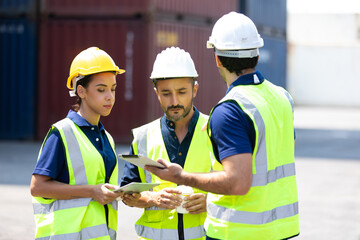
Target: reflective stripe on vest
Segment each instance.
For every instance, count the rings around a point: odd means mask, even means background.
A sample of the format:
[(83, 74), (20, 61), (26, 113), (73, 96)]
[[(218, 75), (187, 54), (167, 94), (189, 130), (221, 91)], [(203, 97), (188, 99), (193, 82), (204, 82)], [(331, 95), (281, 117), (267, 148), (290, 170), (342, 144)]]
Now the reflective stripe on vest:
[[(136, 136), (137, 148), (139, 156), (140, 155), (147, 156), (147, 140), (148, 128), (146, 127), (142, 127), (138, 132)], [(152, 181), (151, 177), (151, 173), (148, 171), (144, 170), (145, 174), (145, 178), (147, 183), (151, 183)]]
[[(268, 163), (266, 148), (266, 143), (265, 130), (259, 132), (259, 134), (263, 134), (258, 136), (258, 147), (255, 159), (256, 170), (256, 174), (253, 174), (252, 186), (264, 186), (279, 179), (295, 175), (295, 163), (292, 163), (279, 166), (272, 170), (268, 170), (267, 162)], [(241, 92), (234, 91), (224, 97), (222, 101), (226, 101), (230, 99), (236, 99), (240, 101), (244, 106), (253, 116), (258, 129), (265, 129), (265, 125), (260, 113), (254, 104), (247, 98), (240, 93)]]
[[(47, 204), (43, 203), (42, 204), (38, 203), (33, 203), (33, 206), (34, 214), (46, 214), (61, 210), (79, 207), (85, 207), (89, 205), (90, 201), (96, 201), (91, 198), (77, 198), (79, 199), (67, 200), (57, 200)], [(113, 201), (109, 204), (111, 204), (113, 209), (117, 209), (117, 205), (118, 206), (116, 201)]]
[[(137, 234), (142, 238), (151, 239), (179, 239), (178, 225), (177, 220), (177, 211), (153, 206), (145, 209), (144, 213), (135, 225)], [(210, 140), (207, 135), (206, 131), (200, 131), (202, 127), (209, 117), (200, 114), (188, 152), (185, 163), (184, 169), (199, 172), (210, 172), (212, 165), (211, 160), (212, 146)], [(161, 131), (161, 127), (160, 118), (152, 122), (133, 130), (134, 139), (133, 144), (134, 153), (144, 155), (153, 159), (162, 158), (169, 161), (169, 159), (163, 139)], [(201, 239), (205, 237), (205, 230), (203, 224), (205, 219), (206, 213), (197, 214), (197, 215), (183, 214), (184, 232), (184, 239)], [(139, 168), (140, 176), (142, 181), (151, 182), (161, 182), (160, 186), (154, 188), (154, 191), (158, 191), (165, 187), (175, 188), (176, 184), (161, 180), (149, 172)], [(198, 190), (196, 192), (202, 192)]]
[[(160, 229), (152, 228), (141, 225), (135, 225), (136, 231), (139, 235), (140, 236), (144, 238), (155, 239), (168, 239), (175, 240), (179, 239), (178, 233), (178, 229)], [(197, 227), (189, 228), (184, 228), (184, 238), (187, 239), (196, 239), (201, 238), (205, 236), (205, 230), (202, 225)]]
[(260, 212), (255, 212), (239, 211), (212, 204), (207, 205), (207, 213), (213, 217), (226, 221), (234, 223), (251, 224), (257, 225), (261, 224), (265, 224), (270, 222), (284, 218), (290, 217), (298, 214), (298, 202), (295, 203), (278, 207), (268, 211)]
[[(227, 94), (218, 104), (227, 101), (233, 101), (237, 102), (239, 106), (250, 118), (253, 122), (256, 134), (256, 139), (255, 148), (253, 154), (253, 166), (252, 183), (249, 192), (243, 196), (230, 196), (213, 194), (209, 194), (207, 206), (208, 219), (206, 221), (206, 226), (209, 236), (215, 238), (220, 238), (225, 235), (231, 238), (235, 236), (242, 239), (270, 239), (268, 234), (272, 235), (271, 239), (280, 239), (284, 237), (289, 237), (298, 233), (298, 206), (295, 173), (295, 166), (293, 154), (293, 139), (290, 139), (292, 124), (292, 119), (293, 105), (291, 96), (284, 90), (272, 84), (265, 80), (260, 86), (237, 86), (230, 90)], [(278, 103), (284, 105), (284, 112), (281, 112), (276, 109), (267, 111), (268, 110), (262, 101), (268, 97), (277, 99)], [(274, 142), (287, 141), (282, 145), (275, 145), (277, 148), (271, 148), (274, 143), (267, 142), (266, 133), (273, 133)], [(279, 123), (286, 133), (279, 135), (275, 128), (277, 126), (275, 121)], [(283, 186), (290, 186), (287, 192), (282, 195), (277, 195), (281, 190)], [(283, 154), (279, 155), (280, 161), (276, 164), (276, 157), (275, 153), (281, 152), (283, 147)], [(277, 224), (276, 221), (281, 219), (281, 223)], [(209, 134), (211, 135), (211, 130), (208, 125)], [(271, 118), (281, 116), (279, 119)], [(284, 199), (277, 198), (283, 196)], [(224, 170), (220, 169), (213, 168), (216, 170)], [(251, 204), (247, 203), (251, 200)], [(269, 164), (274, 164), (269, 167)]]
[(77, 198), (79, 199), (67, 200), (60, 200), (52, 201), (51, 203), (47, 204), (33, 203), (34, 213), (35, 214), (47, 214), (60, 210), (79, 207), (87, 207), (92, 199), (90, 198)]
[[(71, 161), (73, 168), (75, 180), (76, 185), (86, 185), (88, 184), (86, 174), (84, 162), (81, 153), (79, 144), (73, 132), (72, 128), (68, 125), (68, 121), (64, 120), (66, 121), (61, 121), (54, 124), (55, 127), (59, 129), (63, 129), (64, 134), (67, 142), (68, 150)], [(76, 159), (76, 161), (72, 160)]]
[(86, 239), (90, 239), (99, 238), (107, 235), (110, 234), (110, 238), (114, 240), (116, 239), (116, 232), (111, 229), (107, 230), (107, 228), (106, 224), (102, 224), (104, 225), (100, 225), (86, 228), (84, 228), (80, 231), (82, 232), (63, 234), (51, 236), (46, 237), (36, 238), (36, 240), (73, 240)]
[[(63, 141), (68, 154), (72, 169), (72, 173), (69, 172), (69, 178), (73, 177), (73, 183), (77, 185), (88, 185), (88, 180), (86, 175), (86, 171), (84, 161), (79, 143), (72, 127), (76, 125), (69, 119), (66, 118), (54, 124), (55, 127), (64, 134)], [(96, 201), (91, 198), (79, 198), (68, 200), (45, 199), (36, 197), (38, 198), (34, 198), (33, 205), (35, 215), (44, 215), (44, 217), (39, 217), (40, 221), (47, 221), (56, 219), (56, 212), (59, 211), (59, 214), (65, 214), (59, 210), (87, 208), (91, 204), (93, 209), (95, 205), (97, 205)], [(49, 232), (50, 236), (38, 237), (35, 239), (90, 239), (102, 237), (107, 237), (112, 240), (116, 240), (116, 229), (109, 228), (111, 226), (118, 225), (110, 219), (109, 226), (105, 223), (86, 227), (80, 229), (80, 232), (60, 233), (55, 233), (57, 235), (50, 235), (54, 233)], [(113, 201), (107, 205), (109, 206), (109, 219), (111, 215), (117, 215), (117, 210), (118, 206), (117, 201)], [(117, 180), (117, 163), (109, 182)], [(107, 136), (114, 151), (114, 145), (111, 136), (106, 132)], [(53, 224), (53, 222), (47, 222), (46, 224), (36, 222), (42, 227)], [(46, 227), (46, 231), (41, 229), (41, 234), (42, 236), (53, 227)], [(104, 208), (101, 205), (97, 207)]]

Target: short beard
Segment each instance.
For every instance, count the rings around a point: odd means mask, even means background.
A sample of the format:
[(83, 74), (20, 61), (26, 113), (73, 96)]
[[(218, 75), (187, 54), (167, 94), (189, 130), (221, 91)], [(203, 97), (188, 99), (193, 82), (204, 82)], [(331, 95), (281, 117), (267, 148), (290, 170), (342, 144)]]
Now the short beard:
[[(165, 112), (166, 117), (170, 120), (174, 122), (179, 121), (185, 118), (190, 112), (193, 106), (193, 100), (192, 98), (191, 103), (189, 108), (185, 108), (184, 106), (180, 105), (173, 106), (169, 106)], [(173, 108), (180, 108), (184, 110), (184, 113), (181, 115), (175, 118), (169, 115), (168, 111)]]

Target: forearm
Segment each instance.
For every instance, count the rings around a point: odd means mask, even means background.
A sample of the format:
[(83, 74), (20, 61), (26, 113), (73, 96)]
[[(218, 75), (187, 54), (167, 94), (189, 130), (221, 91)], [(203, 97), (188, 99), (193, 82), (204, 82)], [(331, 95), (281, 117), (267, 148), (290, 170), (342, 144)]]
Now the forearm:
[(162, 179), (176, 183), (181, 185), (185, 185), (197, 188), (209, 192), (227, 195), (244, 195), (249, 191), (252, 181), (252, 154), (237, 154), (239, 155), (234, 155), (222, 160), (222, 165), (224, 170), (216, 172), (206, 173), (190, 173), (183, 170), (180, 165), (171, 163), (161, 159), (157, 161), (167, 167), (163, 169), (149, 166), (144, 167), (148, 170)]
[(178, 184), (180, 184), (194, 187), (202, 190), (208, 192), (216, 193), (217, 194), (232, 195), (237, 194), (233, 190), (233, 185), (224, 171), (217, 171), (219, 172), (203, 173), (195, 173), (183, 172), (180, 179)]
[(93, 197), (93, 192), (94, 186), (90, 185), (71, 185), (63, 183), (54, 180), (48, 179), (50, 180), (34, 183), (32, 182), (31, 190), (31, 194), (36, 197), (40, 197), (54, 199), (66, 200), (78, 198), (84, 198)]

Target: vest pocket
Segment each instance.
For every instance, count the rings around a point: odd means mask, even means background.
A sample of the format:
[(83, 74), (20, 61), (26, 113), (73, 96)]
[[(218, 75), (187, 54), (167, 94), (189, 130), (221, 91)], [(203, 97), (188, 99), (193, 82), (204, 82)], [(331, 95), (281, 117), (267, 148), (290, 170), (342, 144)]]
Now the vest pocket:
[(164, 216), (164, 211), (167, 211), (165, 210), (146, 210), (144, 213), (143, 218), (144, 222), (151, 223), (159, 222), (163, 220)]

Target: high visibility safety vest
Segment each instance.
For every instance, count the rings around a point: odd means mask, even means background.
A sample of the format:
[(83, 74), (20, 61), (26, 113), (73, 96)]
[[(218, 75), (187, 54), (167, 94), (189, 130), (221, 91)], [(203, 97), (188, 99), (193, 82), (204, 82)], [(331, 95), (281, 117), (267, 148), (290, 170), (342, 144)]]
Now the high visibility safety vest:
[[(250, 117), (253, 122), (256, 134), (255, 146), (252, 157), (252, 184), (247, 194), (243, 195), (228, 195), (208, 194), (207, 203), (207, 218), (205, 222), (205, 228), (209, 237), (221, 239), (240, 239), (253, 240), (264, 239), (268, 240), (275, 239), (282, 239), (299, 234), (298, 201), (294, 156), (293, 102), (291, 96), (283, 89), (265, 80), (262, 84), (234, 86), (218, 104), (227, 101), (236, 101), (240, 108)], [(223, 170), (222, 164), (220, 168), (214, 167), (214, 170)], [(208, 123), (209, 135), (211, 131)]]
[[(34, 214), (36, 225), (36, 239), (40, 240), (51, 239), (55, 240), (59, 239), (74, 240), (87, 239), (112, 240), (116, 240), (117, 220), (117, 200), (107, 204), (108, 210), (108, 224), (106, 218), (105, 207), (91, 198), (80, 198), (69, 200), (46, 199), (41, 197), (33, 197), (33, 202)], [(106, 174), (103, 159), (99, 152), (77, 125), (68, 117), (52, 125), (59, 130), (65, 148), (66, 158), (69, 171), (69, 185), (93, 185), (105, 183)], [(118, 185), (118, 162), (116, 165), (110, 178), (109, 183), (114, 185)], [(106, 132), (107, 136), (116, 156), (115, 151), (115, 145), (111, 136)]]
[[(140, 239), (168, 239), (175, 240), (179, 239), (178, 234), (178, 214), (175, 209), (172, 210), (154, 207), (145, 208), (142, 215), (135, 225), (136, 231)], [(211, 159), (216, 161), (213, 157), (213, 152), (211, 142), (206, 131), (201, 131), (201, 129), (207, 122), (208, 116), (200, 113), (194, 132), (190, 146), (185, 161), (184, 170), (188, 172), (210, 172), (212, 167)], [(170, 162), (161, 131), (161, 127), (160, 118), (152, 122), (133, 130), (134, 139), (133, 144), (133, 149), (135, 154), (139, 154), (147, 156), (152, 159), (156, 160), (161, 158)], [(198, 214), (183, 214), (184, 239), (205, 239), (205, 232), (203, 224), (206, 217), (206, 212)], [(153, 188), (153, 191), (159, 191), (165, 188), (175, 188), (177, 184), (162, 180), (149, 172), (142, 169), (138, 168), (142, 182), (152, 182), (161, 183), (160, 185)], [(207, 193), (194, 188), (194, 193)]]

